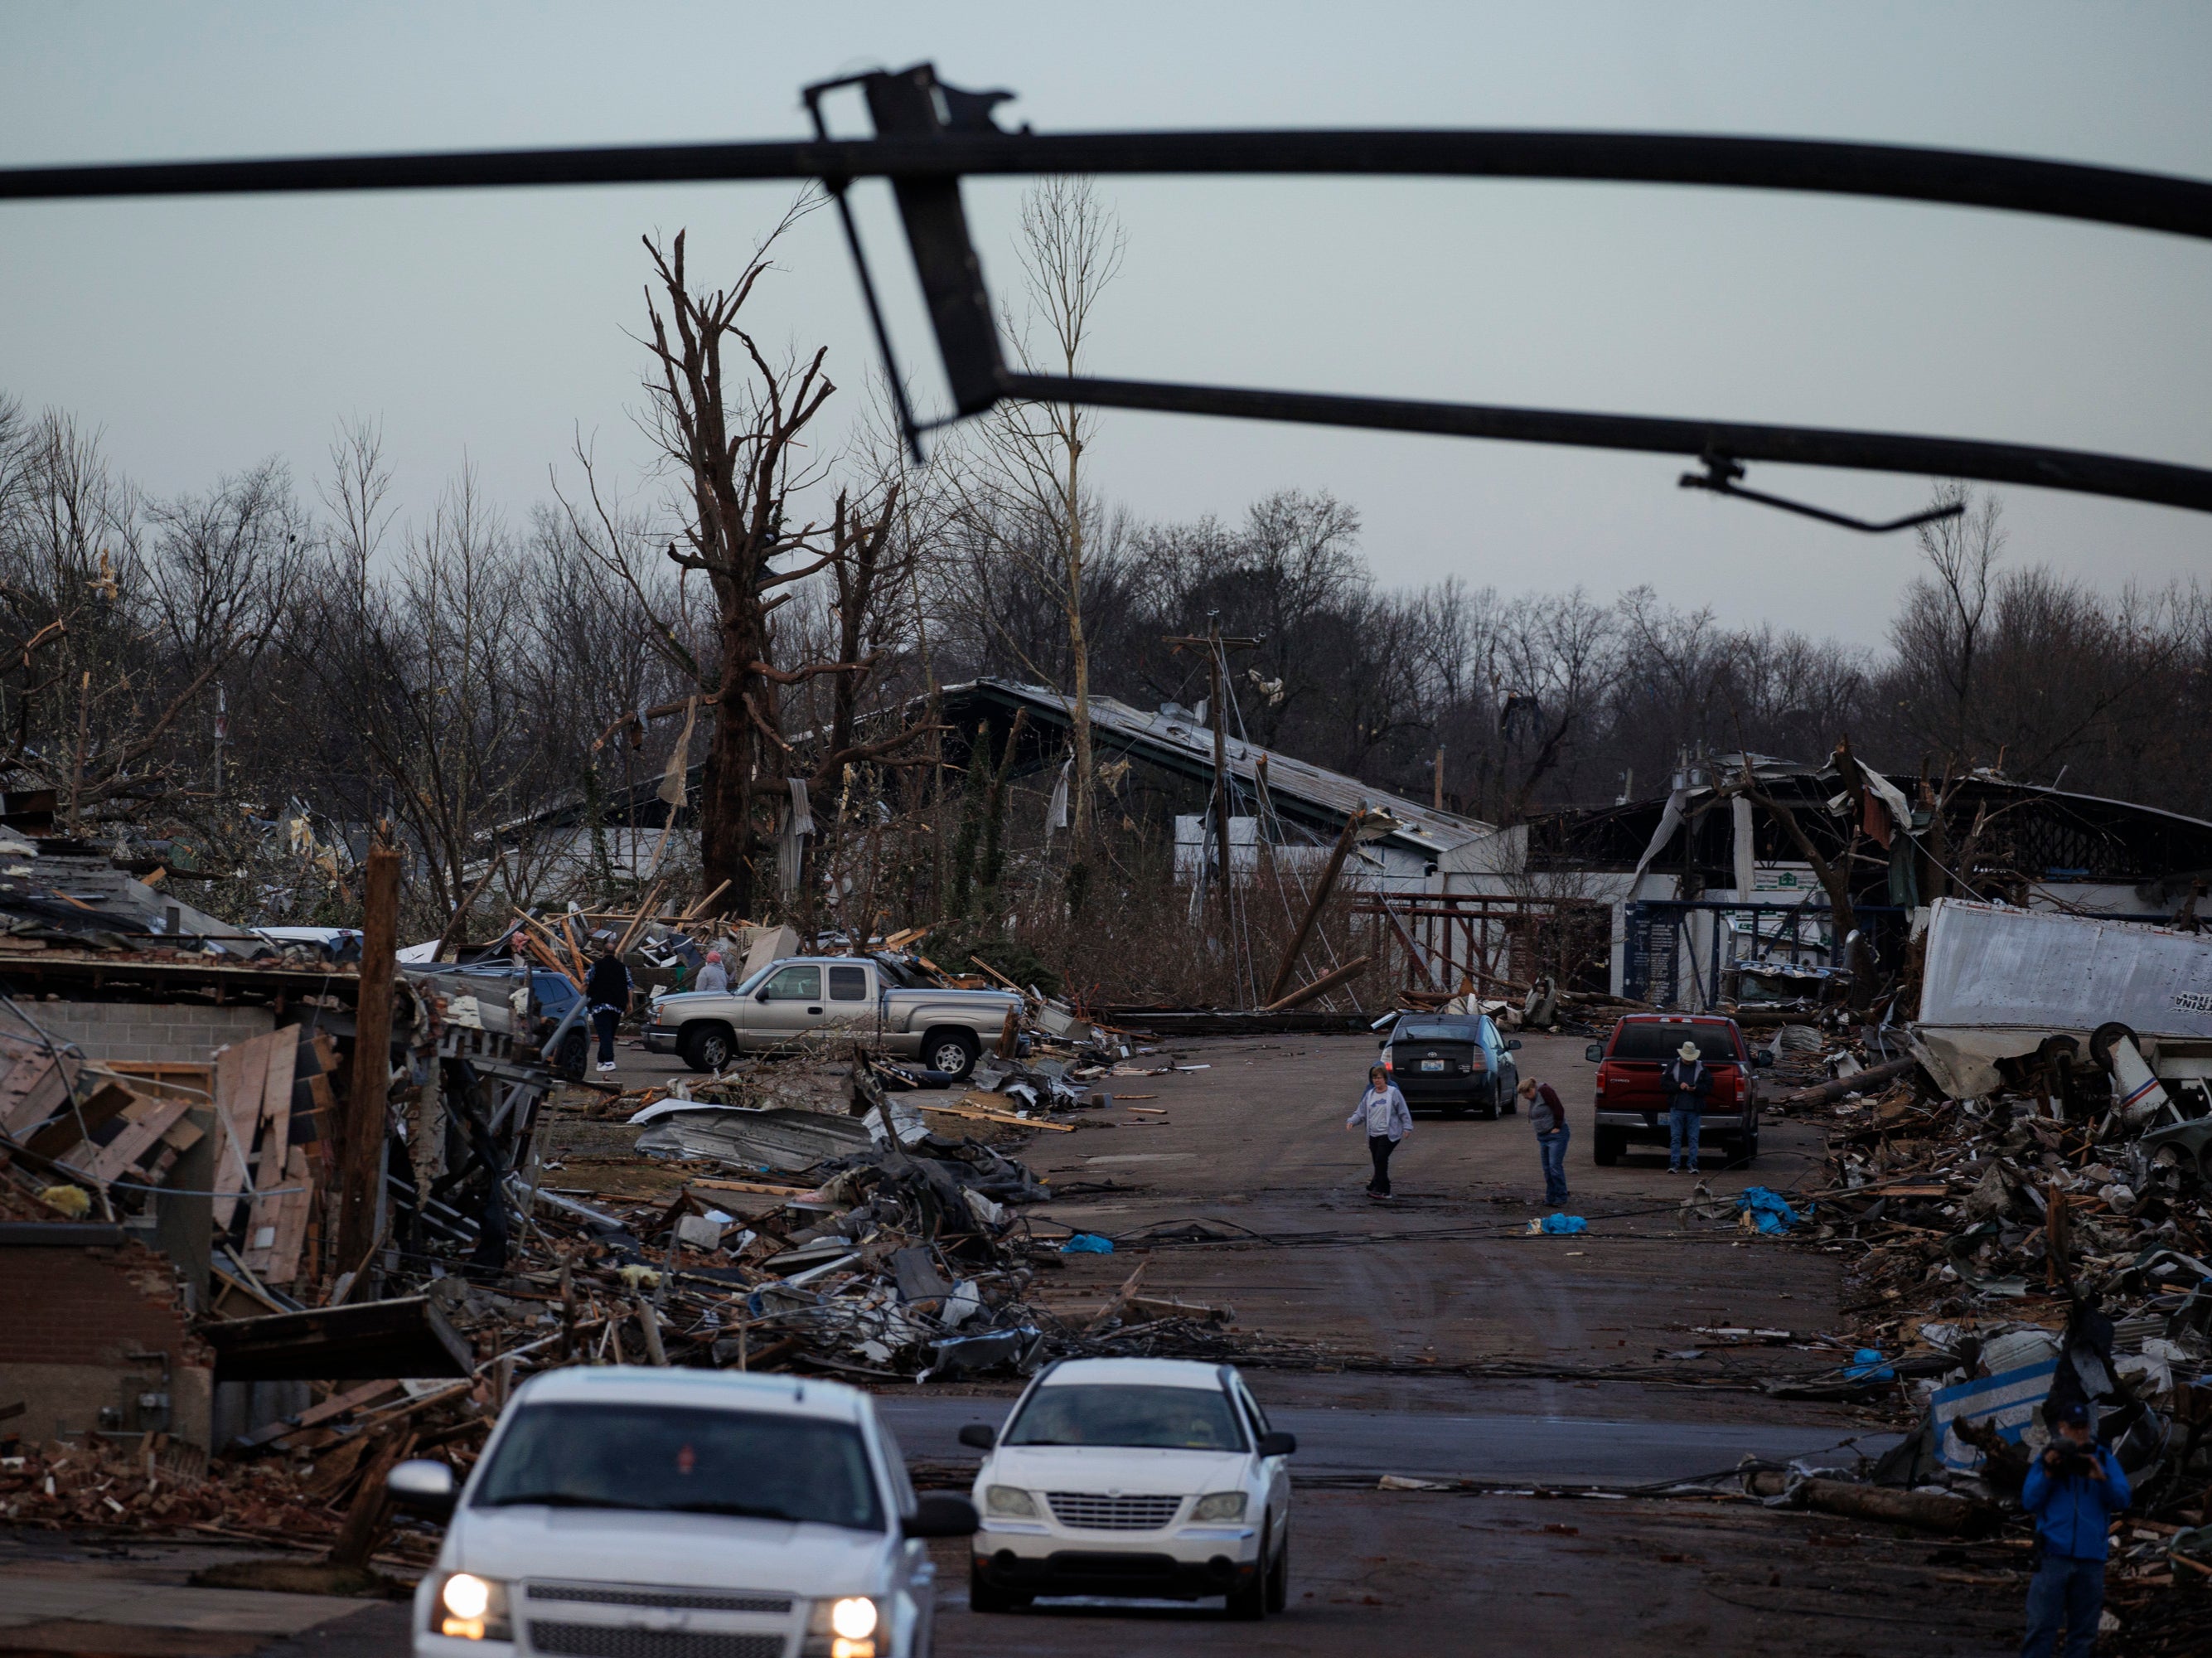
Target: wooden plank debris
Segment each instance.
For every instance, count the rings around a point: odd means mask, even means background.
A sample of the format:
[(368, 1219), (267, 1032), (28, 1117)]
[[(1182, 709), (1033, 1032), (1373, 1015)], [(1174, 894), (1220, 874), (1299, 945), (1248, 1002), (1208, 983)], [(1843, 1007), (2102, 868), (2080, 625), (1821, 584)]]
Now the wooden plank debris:
[(933, 1112), (970, 1119), (989, 1121), (1016, 1126), (1060, 1132), (1073, 1132), (1075, 1125), (1052, 1122), (1041, 1117), (1024, 1117), (1008, 1110), (985, 1102), (1002, 1096), (969, 1094), (956, 1103), (915, 1101), (916, 1107), (925, 1112)]
[(228, 1230), (234, 1218), (240, 1193), (248, 1189), (252, 1179), (252, 1160), (266, 1083), (270, 1045), (264, 1039), (253, 1039), (226, 1046), (216, 1057), (216, 1132), (223, 1137), (217, 1149), (213, 1223), (219, 1234)]
[[(51, 1056), (41, 1053), (17, 1061), (0, 1084), (0, 1130), (17, 1138), (39, 1125), (51, 1111), (51, 1106), (34, 1096), (56, 1072), (56, 1060)], [(52, 1092), (58, 1098), (62, 1091), (57, 1081)]]
[(190, 1101), (179, 1099), (161, 1100), (137, 1098), (121, 1112), (125, 1127), (82, 1167), (84, 1173), (102, 1184), (115, 1181), (135, 1169), (141, 1158), (190, 1111)]
[(720, 1191), (728, 1191), (751, 1194), (810, 1198), (818, 1195), (817, 1189), (760, 1182), (733, 1180), (694, 1176), (686, 1180), (686, 1186)]
[[(97, 1133), (139, 1097), (120, 1083), (109, 1079), (88, 1078), (80, 1080), (73, 1106), (64, 1096), (50, 1122), (24, 1140), (25, 1148), (34, 1155), (65, 1161), (96, 1155)], [(74, 1149), (89, 1139), (95, 1143), (80, 1154)]]
[(249, 1205), (245, 1264), (267, 1282), (278, 1282), (270, 1273), (286, 1198), (279, 1192), (288, 1183), (291, 1165), (290, 1133), (293, 1087), (299, 1045), (296, 1028), (283, 1027), (260, 1039), (268, 1045), (260, 1112), (259, 1142), (254, 1162), (254, 1185), (257, 1194)]

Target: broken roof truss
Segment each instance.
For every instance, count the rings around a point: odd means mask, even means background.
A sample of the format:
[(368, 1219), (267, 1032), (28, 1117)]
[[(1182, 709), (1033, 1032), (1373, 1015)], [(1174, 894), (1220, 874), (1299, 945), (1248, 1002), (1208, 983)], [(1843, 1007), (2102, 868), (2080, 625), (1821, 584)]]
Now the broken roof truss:
[[(2182, 177), (1961, 151), (1776, 138), (1574, 131), (1389, 130), (1040, 134), (1000, 130), (991, 111), (1011, 94), (947, 87), (928, 64), (819, 83), (805, 91), (816, 140), (0, 169), (0, 199), (489, 187), (652, 182), (815, 180), (839, 200), (859, 178), (890, 180), (918, 273), (958, 420), (1012, 399), (1688, 455), (1705, 467), (1682, 482), (1872, 532), (1907, 527), (1927, 514), (1876, 525), (1735, 486), (1744, 462), (1757, 461), (1949, 477), (2070, 491), (2212, 512), (2212, 470), (2104, 454), (1929, 436), (1019, 373), (1007, 365), (959, 193), (963, 177), (1018, 174), (1340, 174), (1544, 179), (1694, 185), (1854, 195), (1990, 208), (2212, 239), (2212, 184)], [(857, 84), (878, 133), (872, 140), (831, 140), (819, 113), (823, 94)], [(850, 215), (846, 226), (908, 442), (927, 430), (910, 411)]]

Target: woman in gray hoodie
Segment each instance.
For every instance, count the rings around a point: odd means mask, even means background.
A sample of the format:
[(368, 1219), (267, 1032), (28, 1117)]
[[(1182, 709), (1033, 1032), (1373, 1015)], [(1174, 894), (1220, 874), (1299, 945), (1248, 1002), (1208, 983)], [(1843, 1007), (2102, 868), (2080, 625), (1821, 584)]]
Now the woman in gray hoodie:
[(1378, 1062), (1369, 1069), (1369, 1085), (1345, 1125), (1346, 1131), (1364, 1125), (1374, 1170), (1367, 1191), (1371, 1198), (1388, 1199), (1392, 1193), (1387, 1168), (1395, 1145), (1412, 1128), (1411, 1115), (1403, 1095), (1389, 1080), (1386, 1068)]

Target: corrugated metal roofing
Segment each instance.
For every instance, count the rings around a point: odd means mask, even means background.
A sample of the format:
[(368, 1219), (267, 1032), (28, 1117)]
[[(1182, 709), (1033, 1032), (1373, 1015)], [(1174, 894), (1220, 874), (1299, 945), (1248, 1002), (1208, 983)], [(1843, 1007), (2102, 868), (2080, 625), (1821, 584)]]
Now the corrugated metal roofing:
[[(1386, 811), (1399, 826), (1382, 838), (1431, 856), (1492, 832), (1493, 826), (1419, 802), (1284, 753), (1244, 742), (1231, 735), (1224, 747), (1231, 777), (1255, 788), (1259, 759), (1265, 756), (1268, 790), (1279, 804), (1290, 800), (1340, 824), (1357, 810)], [(1211, 779), (1213, 747), (1212, 729), (1179, 712), (1141, 710), (1116, 698), (1093, 694), (1089, 705), (1093, 728), (1138, 757)], [(1069, 717), (1070, 700), (1052, 688), (993, 677), (945, 687), (939, 696), (949, 704), (967, 693), (996, 693), (1065, 726)]]

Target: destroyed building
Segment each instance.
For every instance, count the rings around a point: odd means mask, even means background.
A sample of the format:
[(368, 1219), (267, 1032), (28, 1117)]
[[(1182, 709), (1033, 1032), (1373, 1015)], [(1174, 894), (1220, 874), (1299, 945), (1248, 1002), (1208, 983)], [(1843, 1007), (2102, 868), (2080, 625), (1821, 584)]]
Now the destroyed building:
[[(1370, 821), (1342, 875), (1347, 885), (1375, 890), (1415, 891), (1430, 884), (1445, 852), (1492, 832), (1490, 825), (1382, 789), (1355, 777), (1246, 741), (1233, 726), (1219, 734), (1224, 764), (1229, 863), (1232, 875), (1256, 871), (1262, 854), (1287, 869), (1319, 869), (1348, 819), (1364, 811)], [(1212, 820), (1216, 734), (1206, 712), (1170, 703), (1151, 713), (1111, 697), (1093, 694), (1089, 702), (1095, 754), (1102, 767), (1125, 760), (1128, 773), (1115, 791), (1136, 814), (1174, 821), (1178, 878), (1191, 880), (1214, 856)], [(1048, 687), (988, 677), (945, 688), (939, 697), (943, 717), (954, 729), (947, 750), (963, 759), (982, 728), (994, 753), (1001, 752), (1018, 714), (1024, 717), (1012, 775), (1028, 777), (1059, 772), (1066, 759), (1073, 710), (1068, 698)]]
[[(36, 1443), (86, 1435), (133, 1437), (209, 1454), (290, 1401), (320, 1369), (236, 1368), (211, 1328), (368, 1294), (404, 1271), (404, 1257), (442, 1247), (483, 1259), (504, 1249), (507, 1179), (551, 1077), (537, 1060), (541, 1021), (516, 1015), (503, 997), (436, 994), (360, 969), (358, 940), (307, 929), (258, 932), (167, 896), (101, 844), (32, 834), (7, 842), (0, 879), (0, 1288), (10, 1306), (30, 1306), (58, 1283), (75, 1285), (67, 1329), (14, 1322), (0, 1353), (0, 1407), (21, 1406), (0, 1430)], [(364, 1027), (391, 1052), (355, 1064)]]
[[(1944, 895), (1994, 898), (2022, 908), (2153, 922), (2191, 918), (2212, 867), (2212, 824), (2154, 808), (2015, 782), (1989, 773), (1935, 781), (1869, 772), (1862, 816), (1851, 821), (1848, 786), (1834, 765), (1810, 766), (1758, 756), (1722, 756), (1686, 764), (1667, 795), (1605, 806), (1561, 809), (1448, 850), (1439, 858), (1433, 904), (1473, 914), (1503, 902), (1580, 917), (1579, 987), (1669, 1006), (1709, 1008), (1728, 1000), (1784, 999), (1839, 966), (1827, 893), (1781, 814), (1786, 811), (1826, 861), (1840, 867), (1847, 846), (1856, 850), (1849, 880), (1856, 919), (1884, 974), (1901, 966), (1917, 913)], [(1782, 970), (1763, 985), (1759, 968)]]

